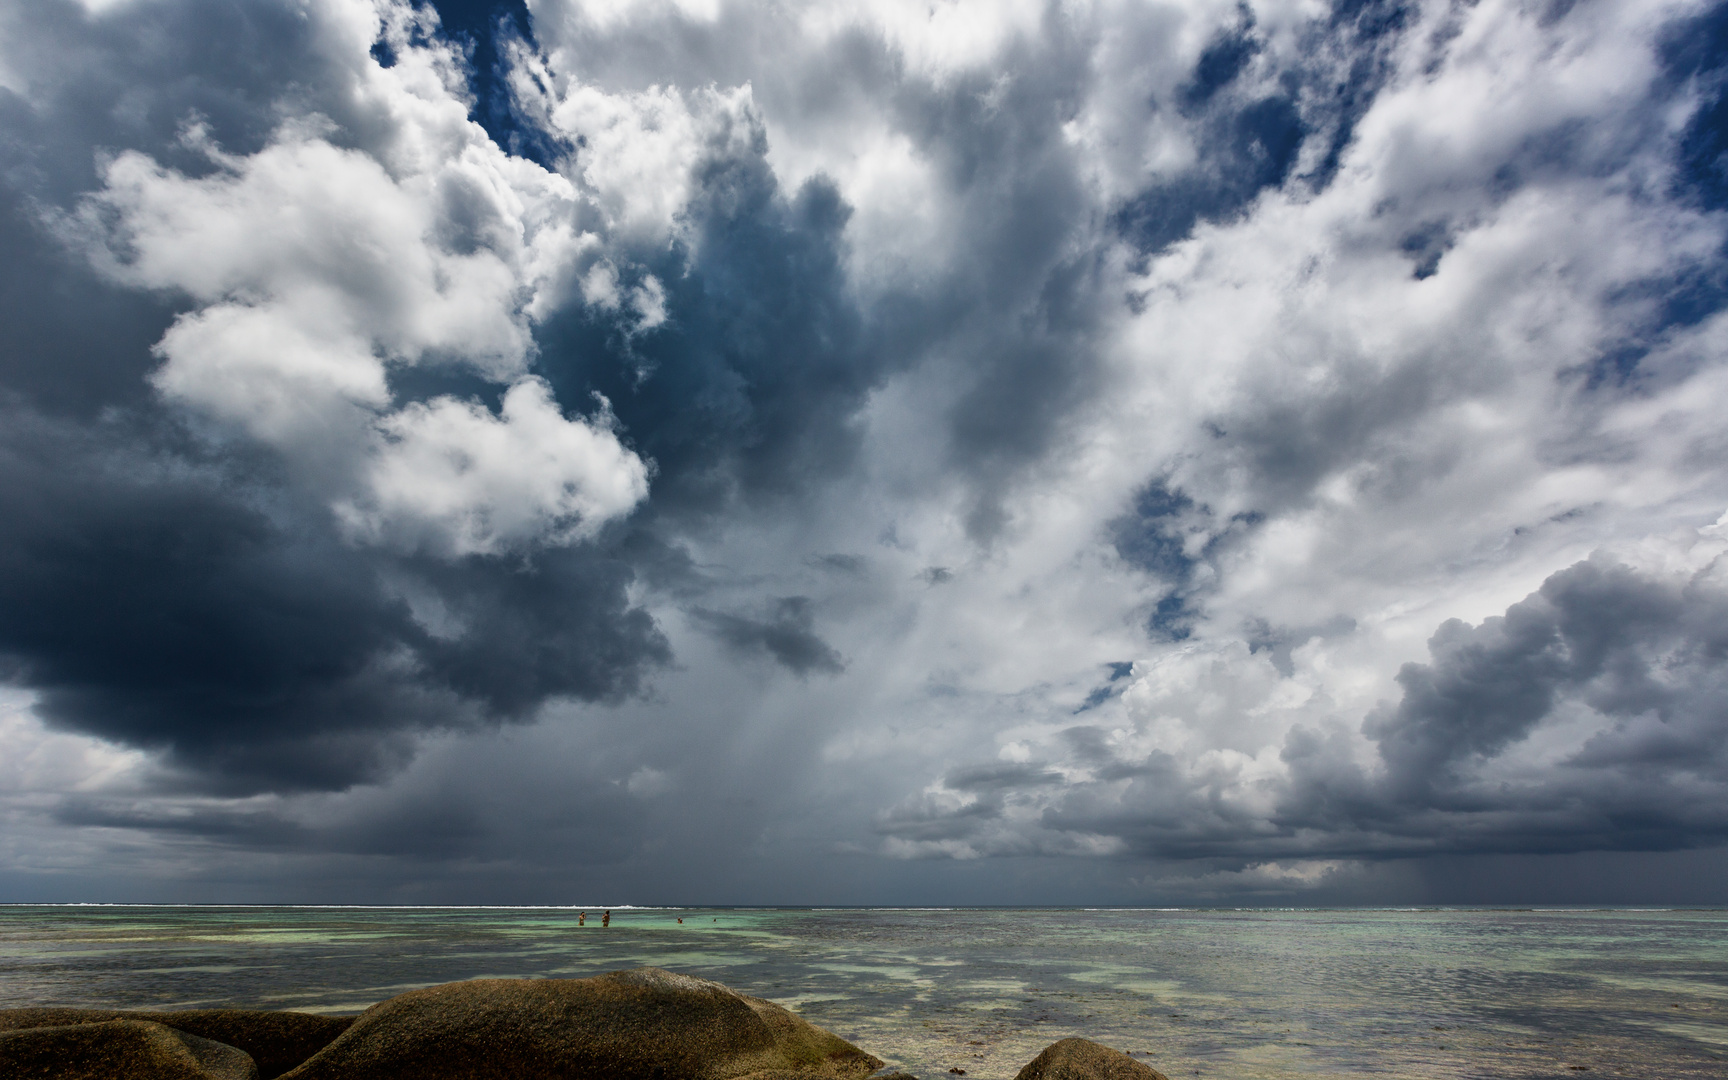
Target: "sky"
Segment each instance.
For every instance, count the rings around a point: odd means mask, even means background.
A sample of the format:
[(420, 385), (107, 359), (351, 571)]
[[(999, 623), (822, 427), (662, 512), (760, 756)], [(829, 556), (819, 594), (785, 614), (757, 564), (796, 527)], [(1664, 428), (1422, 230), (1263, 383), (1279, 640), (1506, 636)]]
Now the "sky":
[(777, 0), (0, 0), (0, 901), (657, 904), (1089, 904), (1722, 903), (1728, 889), (1728, 7), (1694, 0)]

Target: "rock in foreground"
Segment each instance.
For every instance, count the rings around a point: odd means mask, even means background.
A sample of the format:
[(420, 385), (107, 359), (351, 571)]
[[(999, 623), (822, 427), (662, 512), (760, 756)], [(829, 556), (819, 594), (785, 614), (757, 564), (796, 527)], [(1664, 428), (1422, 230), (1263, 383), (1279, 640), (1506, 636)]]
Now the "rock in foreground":
[(205, 1039), (235, 1047), (246, 1052), (256, 1063), (261, 1080), (273, 1080), (313, 1055), (354, 1023), (352, 1017), (331, 1017), (295, 1012), (228, 1009), (163, 1012), (58, 1008), (0, 1009), (0, 1032), (24, 1028), (55, 1027), (118, 1020), (133, 1020), (159, 1024)]
[(9, 1080), (258, 1080), (259, 1074), (253, 1059), (242, 1050), (157, 1023), (125, 1019), (57, 1026), (21, 1028), (0, 1032), (0, 1075)]
[(1019, 1072), (1015, 1080), (1169, 1080), (1163, 1074), (1121, 1052), (1083, 1038), (1067, 1038), (1049, 1046)]
[(883, 1062), (772, 1003), (743, 995), (717, 983), (650, 967), (576, 980), (473, 980), (408, 992), (369, 1008), (347, 1031), (283, 1080), (493, 1080), (504, 1077), (571, 1080), (863, 1080)]

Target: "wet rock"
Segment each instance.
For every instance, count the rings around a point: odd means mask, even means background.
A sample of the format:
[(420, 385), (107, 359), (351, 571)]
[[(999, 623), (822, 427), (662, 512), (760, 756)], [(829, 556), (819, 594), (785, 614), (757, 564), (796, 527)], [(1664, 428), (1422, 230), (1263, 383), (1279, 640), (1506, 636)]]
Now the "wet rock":
[(348, 1031), (288, 1075), (287, 1080), (493, 1080), (499, 1076), (551, 1080), (863, 1080), (884, 1063), (772, 1003), (737, 993), (718, 983), (648, 967), (577, 980), (475, 980), (412, 991), (382, 1002), (363, 1013)]
[(286, 1011), (222, 1009), (161, 1012), (134, 1010), (105, 1010), (62, 1008), (0, 1009), (0, 1032), (22, 1028), (67, 1026), (125, 1019), (161, 1024), (199, 1037), (242, 1049), (255, 1060), (261, 1080), (273, 1080), (318, 1052), (353, 1023), (353, 1017), (333, 1017)]
[(258, 1080), (259, 1072), (251, 1056), (242, 1050), (157, 1023), (125, 1019), (98, 1022), (23, 1028), (0, 1032), (0, 1075), (9, 1080)]
[(1068, 1038), (1055, 1043), (1048, 1047), (1020, 1071), (1015, 1080), (1169, 1080), (1162, 1073), (1122, 1052), (1082, 1038)]

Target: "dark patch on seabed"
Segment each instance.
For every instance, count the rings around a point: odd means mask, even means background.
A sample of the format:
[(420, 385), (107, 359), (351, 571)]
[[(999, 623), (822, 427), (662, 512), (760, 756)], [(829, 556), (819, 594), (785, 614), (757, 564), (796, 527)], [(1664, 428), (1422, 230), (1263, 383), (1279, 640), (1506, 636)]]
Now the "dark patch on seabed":
[(223, 1005), (350, 1013), (412, 987), (477, 977), (578, 977), (647, 963), (696, 974), (781, 1002), (903, 1069), (931, 1080), (957, 1067), (976, 1080), (1009, 1077), (1053, 1040), (1078, 1034), (1130, 1052), (1177, 1080), (1204, 1075), (1250, 1080), (1320, 1076), (1479, 1077), (1636, 1076), (1644, 1080), (1722, 1077), (1728, 1068), (1728, 913), (1717, 911), (1238, 911), (614, 909), (611, 927), (578, 926), (578, 909), (4, 908), (0, 908), (0, 1007), (39, 1005), (182, 1008)]

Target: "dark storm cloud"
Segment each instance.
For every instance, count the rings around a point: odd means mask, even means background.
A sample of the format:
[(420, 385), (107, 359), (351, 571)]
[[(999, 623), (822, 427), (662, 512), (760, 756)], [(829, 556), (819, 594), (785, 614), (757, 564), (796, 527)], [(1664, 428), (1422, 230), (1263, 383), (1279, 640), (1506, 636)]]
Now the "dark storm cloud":
[[(643, 670), (670, 658), (665, 642), (647, 615), (624, 600), (631, 570), (597, 553), (553, 553), (532, 566), (477, 559), (457, 564), (384, 560), (341, 543), (305, 509), (293, 525), (278, 519), (269, 486), (236, 470), (143, 446), (101, 426), (93, 433), (15, 413), (6, 428), (0, 502), (0, 648), (18, 679), (41, 693), (38, 711), (54, 725), (168, 753), (171, 763), (202, 775), (198, 783), (235, 791), (345, 786), (398, 765), (408, 750), (401, 733), (492, 719), (523, 719), (548, 696), (615, 699), (636, 689)], [(381, 581), (409, 577), (428, 583), (446, 623), (434, 634), (413, 619), (408, 602)]]
[[(502, 807), (491, 805), (458, 777), (445, 776), (436, 787), (415, 787), (368, 806), (365, 812), (342, 820), (310, 822), (294, 817), (279, 806), (259, 808), (209, 800), (181, 803), (81, 796), (66, 799), (52, 812), (55, 822), (69, 827), (139, 831), (224, 850), (243, 850), (278, 856), (291, 853), (392, 859), (399, 867), (453, 860), (480, 860), (494, 865), (537, 861), (549, 847), (592, 866), (614, 863), (628, 856), (642, 842), (641, 809), (618, 785), (586, 782), (577, 790), (560, 790), (554, 806), (549, 806), (544, 793), (535, 791)], [(510, 817), (515, 828), (497, 820), (501, 816)]]
[(126, 4), (93, 19), (73, 0), (44, 0), (11, 9), (12, 33), (33, 45), (9, 58), (29, 86), (29, 99), (0, 88), (11, 159), (5, 181), (54, 199), (96, 186), (97, 152), (135, 148), (163, 154), (172, 164), (193, 164), (195, 159), (174, 147), (180, 126), (193, 113), (203, 117), (221, 143), (239, 153), (258, 149), (281, 120), (272, 107), (285, 87), (293, 85), (324, 112), (342, 107), (350, 81), (316, 47), (313, 21), (300, 17), (294, 4), (271, 2), (244, 4), (221, 0), (192, 0), (171, 4)]
[(220, 473), (168, 457), (138, 460), (149, 448), (116, 439), (117, 445), (15, 414), (8, 426), (5, 452), (4, 529), (0, 646), (25, 682), (43, 693), (41, 711), (51, 722), (135, 745), (172, 750), (187, 764), (219, 769), (240, 787), (274, 780), (292, 786), (344, 783), (376, 772), (386, 751), (350, 728), (388, 728), (402, 719), (385, 710), (392, 678), (371, 667), (391, 638), (407, 628), (406, 610), (398, 603), (381, 603), (364, 564), (331, 543), (294, 544), (260, 509), (236, 498)]
[(757, 500), (789, 496), (848, 467), (858, 446), (853, 418), (865, 395), (891, 368), (892, 359), (867, 349), (860, 316), (846, 295), (838, 245), (849, 210), (824, 178), (813, 178), (788, 199), (765, 161), (766, 139), (758, 125), (746, 134), (741, 153), (730, 153), (723, 137), (695, 171), (696, 194), (686, 211), (695, 239), (664, 254), (644, 253), (644, 263), (665, 285), (666, 324), (633, 339), (622, 335), (619, 321), (603, 312), (577, 309), (550, 321), (540, 336), (540, 369), (569, 401), (604, 392), (636, 448), (657, 463), (652, 512), (699, 516), (726, 510), (734, 499)]
[(692, 611), (697, 620), (729, 647), (741, 653), (763, 653), (800, 677), (812, 673), (837, 674), (845, 669), (842, 657), (815, 633), (813, 605), (808, 597), (794, 596), (774, 600), (763, 617), (756, 618), (698, 608)]
[[(269, 452), (208, 443), (189, 433), (144, 381), (160, 360), (151, 354), (177, 303), (98, 282), (47, 222), (95, 185), (98, 156), (130, 147), (195, 171), (208, 170), (176, 142), (182, 124), (197, 115), (231, 153), (257, 150), (288, 106), (331, 116), (336, 141), (363, 146), (378, 136), (380, 116), (351, 97), (352, 79), (319, 45), (320, 24), (291, 5), (202, 2), (128, 5), (95, 20), (59, 0), (19, 8), (16, 30), (38, 42), (29, 100), (0, 90), (0, 116), (12, 161), (2, 176), (0, 370), (7, 398), (0, 475), (0, 648), (10, 678), (39, 692), (38, 713), (54, 726), (160, 752), (181, 784), (229, 792), (341, 787), (382, 776), (412, 755), (409, 732), (527, 718), (549, 697), (613, 701), (638, 689), (645, 672), (669, 660), (669, 648), (650, 618), (625, 598), (636, 571), (603, 544), (552, 552), (528, 563), (478, 558), (442, 563), (359, 549), (337, 538), (326, 508), (304, 503)], [(436, 633), (417, 621), (400, 583), (439, 609)]]
[(903, 802), (878, 819), (878, 831), (893, 838), (927, 844), (969, 839), (975, 835), (982, 825), (988, 825), (1000, 816), (1001, 806), (998, 800), (980, 799), (957, 808), (929, 805), (920, 800)]
[(1097, 351), (1089, 345), (1106, 304), (1098, 293), (1099, 258), (1093, 250), (1074, 255), (1075, 243), (1093, 223), (1086, 193), (1062, 134), (1085, 89), (1088, 43), (1051, 10), (1038, 43), (1017, 42), (1004, 62), (1012, 76), (997, 84), (993, 72), (969, 73), (942, 86), (914, 87), (903, 98), (902, 119), (954, 189), (965, 193), (966, 261), (947, 289), (929, 298), (894, 298), (892, 312), (903, 329), (917, 330), (922, 342), (890, 337), (886, 346), (918, 355), (939, 349), (959, 356), (963, 391), (949, 411), (949, 462), (974, 482), (967, 526), (972, 538), (988, 543), (1007, 522), (1001, 503), (1025, 467), (1051, 449), (1077, 409), (1091, 401), (1100, 388)]
[(1442, 625), (1430, 641), (1431, 664), (1406, 664), (1397, 675), (1404, 697), (1395, 710), (1378, 711), (1362, 727), (1379, 745), (1388, 793), (1401, 806), (1466, 809), (1484, 796), (1475, 769), (1523, 740), (1564, 706), (1585, 706), (1607, 722), (1563, 761), (1557, 788), (1581, 795), (1585, 783), (1598, 793), (1595, 814), (1627, 813), (1626, 799), (1641, 804), (1645, 830), (1667, 818), (1670, 844), (1683, 841), (1688, 817), (1672, 799), (1677, 774), (1715, 786), (1728, 782), (1728, 759), (1723, 748), (1728, 712), (1721, 695), (1728, 682), (1728, 593), (1706, 580), (1681, 583), (1653, 579), (1605, 560), (1594, 560), (1553, 575), (1536, 594), (1474, 628), (1455, 620)]
[(0, 320), (0, 346), (6, 394), (54, 414), (88, 417), (106, 407), (144, 404), (150, 393), (143, 377), (153, 364), (148, 348), (165, 330), (172, 316), (168, 305), (156, 298), (104, 286), (72, 258), (41, 222), (31, 192), (9, 184), (0, 176), (0, 252), (0, 298), (6, 305), (6, 317)]
[(991, 791), (1062, 783), (1062, 776), (1054, 771), (1018, 764), (993, 764), (959, 769), (950, 774), (944, 783), (952, 789), (966, 791)]
[[(228, 807), (198, 809), (185, 812), (167, 812), (152, 806), (86, 799), (69, 799), (54, 810), (54, 819), (61, 824), (77, 828), (103, 828), (148, 831), (160, 834), (193, 836), (257, 850), (277, 850), (303, 846), (311, 835), (305, 827), (268, 812), (238, 812)], [(439, 823), (447, 829), (451, 823), (447, 820)]]
[(604, 550), (563, 550), (540, 553), (529, 566), (476, 559), (464, 565), (425, 561), (414, 567), (434, 587), (448, 614), (460, 628), (453, 639), (434, 638), (420, 647), (431, 676), (500, 717), (522, 718), (547, 697), (568, 696), (591, 700), (615, 700), (635, 692), (646, 669), (670, 661), (669, 648), (648, 613), (627, 603), (626, 590), (636, 575), (629, 562)]
[(810, 564), (835, 573), (849, 575), (859, 575), (865, 573), (869, 566), (869, 560), (860, 555), (841, 553), (831, 553), (810, 557)]

